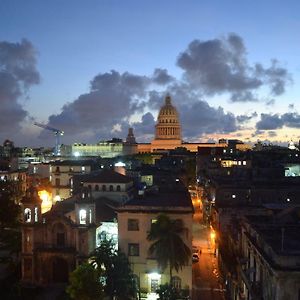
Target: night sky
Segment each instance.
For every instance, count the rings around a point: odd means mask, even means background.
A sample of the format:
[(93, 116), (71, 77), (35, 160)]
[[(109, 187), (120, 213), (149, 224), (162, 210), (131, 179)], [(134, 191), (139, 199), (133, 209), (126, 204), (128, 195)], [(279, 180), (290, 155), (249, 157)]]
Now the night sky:
[(133, 126), (138, 143), (152, 140), (157, 113), (164, 100), (165, 94), (169, 92), (179, 112), (185, 141), (209, 141), (224, 137), (241, 139), (245, 141), (269, 140), (274, 143), (285, 143), (292, 139), (296, 142), (300, 139), (300, 1), (229, 1), (148, 1), (54, 0), (48, 1), (34, 0), (0, 0), (0, 143), (7, 138), (11, 139), (19, 146), (54, 145), (53, 135), (33, 125), (35, 121), (47, 124), (65, 131), (62, 143), (84, 142), (93, 143), (113, 137), (125, 138), (129, 126)]

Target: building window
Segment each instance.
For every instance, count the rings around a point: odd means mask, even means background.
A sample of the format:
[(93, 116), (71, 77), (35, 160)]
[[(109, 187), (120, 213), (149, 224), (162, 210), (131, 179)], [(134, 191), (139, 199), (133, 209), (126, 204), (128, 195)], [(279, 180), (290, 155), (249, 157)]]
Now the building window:
[(55, 184), (56, 186), (60, 186), (60, 178), (56, 178), (55, 180)]
[[(92, 190), (92, 186), (90, 185), (88, 185), (89, 192), (90, 191)], [(98, 188), (99, 190), (99, 185)], [(96, 187), (95, 188), (96, 190)]]
[(176, 276), (173, 276), (171, 282), (171, 284), (175, 289), (180, 290), (181, 288), (181, 281), (180, 277)]
[(109, 191), (113, 191), (113, 185), (110, 185), (109, 187)]
[(58, 232), (57, 235), (57, 246), (60, 247), (64, 247), (65, 245), (65, 233), (63, 232)]
[(28, 208), (27, 207), (24, 211), (24, 216), (25, 222), (31, 222), (31, 210)]
[(89, 209), (89, 223), (92, 223), (92, 209)]
[(82, 166), (81, 168), (82, 172), (85, 172), (86, 169), (85, 166)]
[(139, 231), (139, 220), (137, 219), (128, 219), (128, 231)]
[(60, 172), (60, 168), (57, 166), (56, 168), (56, 172), (60, 173), (58, 172)]
[(38, 207), (35, 207), (34, 210), (34, 218), (35, 222), (38, 222)]
[(128, 246), (128, 256), (139, 256), (139, 244), (131, 243), (129, 243)]
[(121, 189), (120, 185), (117, 185), (116, 189), (117, 191), (121, 191)]
[(155, 224), (157, 221), (157, 219), (151, 219), (151, 224)]
[(81, 209), (79, 212), (79, 220), (80, 224), (86, 224), (87, 218), (87, 214), (85, 209)]
[(99, 191), (99, 185), (95, 185), (95, 191)]
[(106, 185), (102, 185), (102, 191), (106, 191)]

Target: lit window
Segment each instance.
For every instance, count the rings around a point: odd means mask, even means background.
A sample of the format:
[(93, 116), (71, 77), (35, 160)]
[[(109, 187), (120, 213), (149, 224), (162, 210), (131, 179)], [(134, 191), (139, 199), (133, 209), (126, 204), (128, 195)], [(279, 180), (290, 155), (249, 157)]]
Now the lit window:
[(36, 206), (34, 209), (34, 216), (35, 222), (38, 222), (38, 209)]
[(129, 243), (128, 246), (128, 256), (139, 256), (139, 244), (131, 243)]
[(31, 222), (31, 210), (28, 208), (27, 207), (24, 211), (24, 214), (25, 222)]
[(83, 172), (84, 172), (86, 168), (84, 167), (86, 166), (82, 166), (81, 169)]
[(92, 223), (92, 209), (89, 209), (89, 222)]
[(246, 165), (247, 164), (246, 161), (243, 161), (243, 165)]
[(238, 161), (238, 165), (241, 165), (243, 163), (240, 161)]
[(153, 224), (157, 223), (157, 219), (151, 219), (151, 224)]
[(86, 210), (82, 209), (79, 211), (79, 218), (80, 224), (86, 224), (86, 216), (87, 218)]

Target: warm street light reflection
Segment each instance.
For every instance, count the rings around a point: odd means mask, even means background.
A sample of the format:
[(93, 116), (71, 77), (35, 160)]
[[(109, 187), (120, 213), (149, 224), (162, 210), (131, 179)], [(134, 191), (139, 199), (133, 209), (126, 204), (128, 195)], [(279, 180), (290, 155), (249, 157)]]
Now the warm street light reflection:
[(40, 198), (42, 201), (41, 207), (42, 213), (44, 213), (50, 210), (52, 206), (52, 204), (51, 197), (52, 199), (50, 192), (49, 194), (46, 190), (37, 191)]
[(211, 239), (214, 241), (216, 236), (216, 233), (212, 230), (210, 234)]

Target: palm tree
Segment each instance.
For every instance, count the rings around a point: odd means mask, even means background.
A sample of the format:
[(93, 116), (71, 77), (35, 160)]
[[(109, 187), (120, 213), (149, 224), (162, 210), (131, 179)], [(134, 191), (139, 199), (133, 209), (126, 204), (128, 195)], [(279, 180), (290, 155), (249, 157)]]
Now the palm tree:
[(148, 234), (147, 239), (153, 243), (151, 245), (149, 249), (149, 254), (155, 256), (156, 259), (160, 268), (164, 271), (169, 264), (170, 280), (170, 284), (172, 279), (172, 272), (175, 268), (176, 272), (182, 269), (183, 266), (188, 265), (191, 258), (191, 251), (189, 247), (183, 242), (182, 236), (187, 230), (184, 226), (182, 219), (172, 220), (167, 216), (161, 213), (158, 217), (156, 222), (152, 224), (150, 232)]

